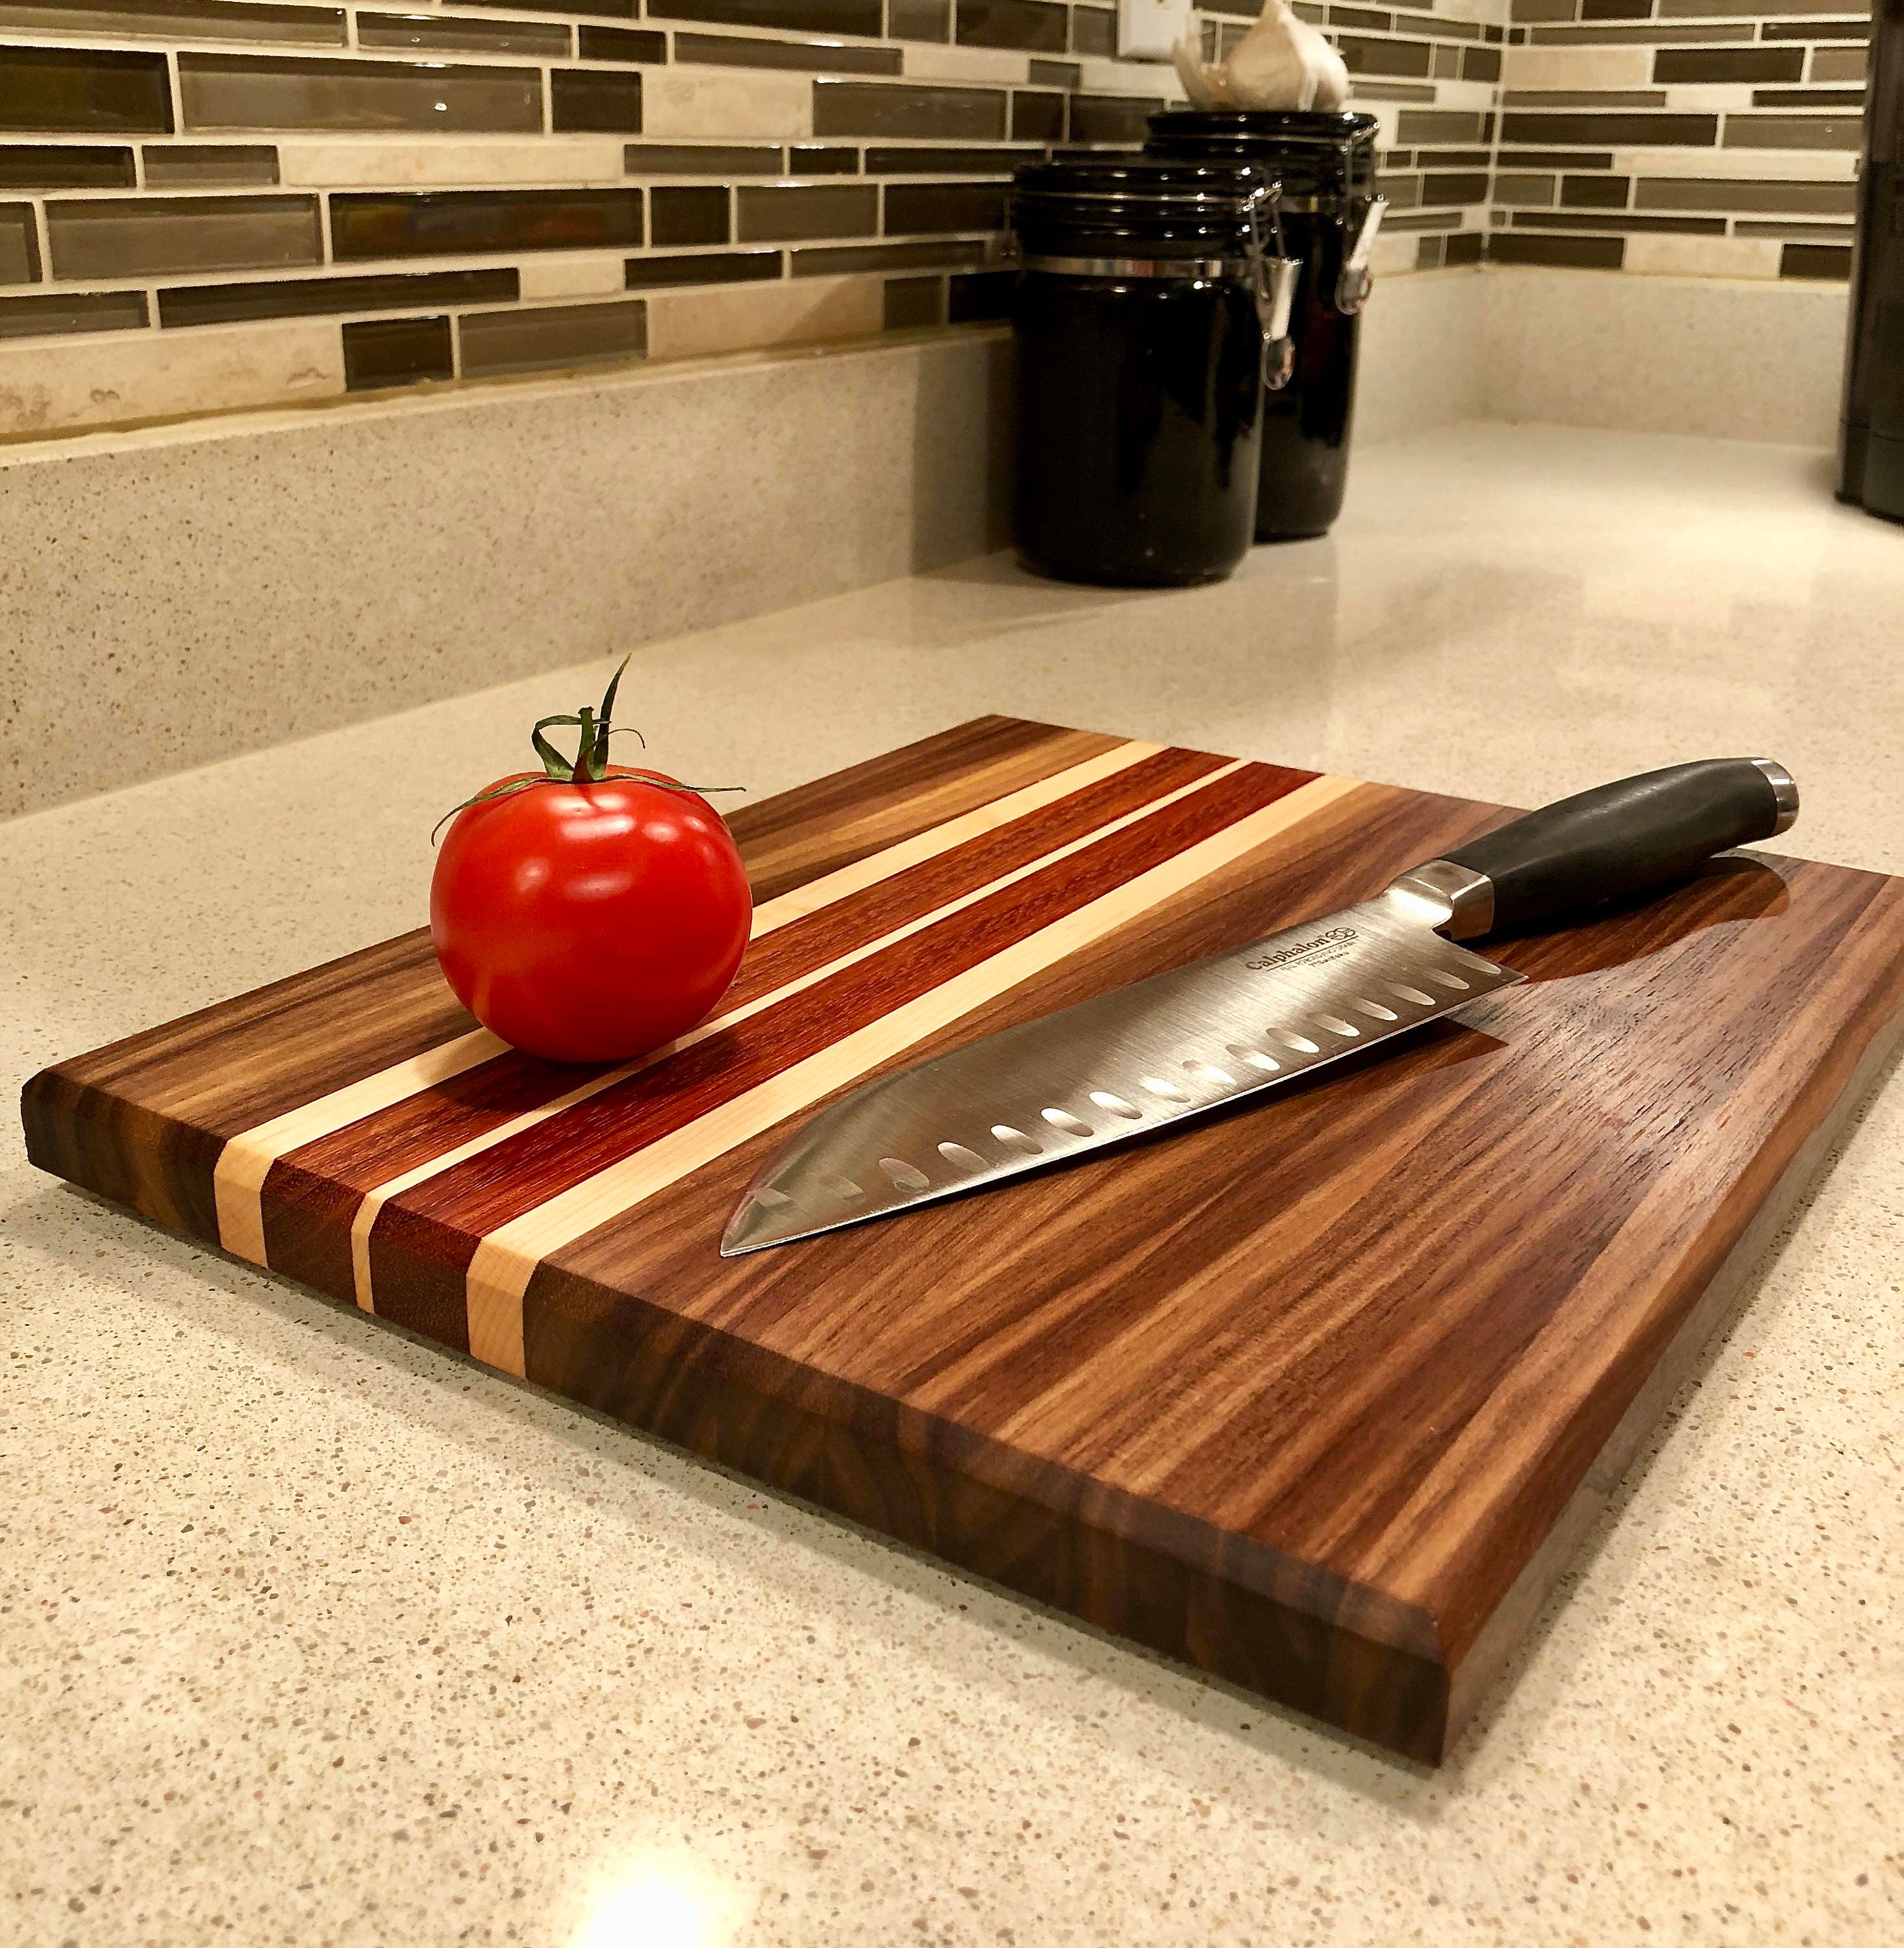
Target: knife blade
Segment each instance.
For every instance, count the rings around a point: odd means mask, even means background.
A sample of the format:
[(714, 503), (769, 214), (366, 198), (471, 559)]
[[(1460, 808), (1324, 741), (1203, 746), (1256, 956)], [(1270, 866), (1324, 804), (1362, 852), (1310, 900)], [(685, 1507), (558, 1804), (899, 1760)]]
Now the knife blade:
[(1797, 789), (1785, 768), (1770, 759), (1726, 758), (1680, 765), (1596, 788), (1531, 813), (1402, 875), (1372, 899), (981, 1039), (855, 1088), (807, 1122), (756, 1176), (729, 1224), (720, 1249), (731, 1257), (884, 1217), (1050, 1167), (1275, 1088), (1457, 1010), (1524, 978), (1459, 943), (1543, 925), (1683, 879), (1714, 854), (1785, 831), (1797, 815)]

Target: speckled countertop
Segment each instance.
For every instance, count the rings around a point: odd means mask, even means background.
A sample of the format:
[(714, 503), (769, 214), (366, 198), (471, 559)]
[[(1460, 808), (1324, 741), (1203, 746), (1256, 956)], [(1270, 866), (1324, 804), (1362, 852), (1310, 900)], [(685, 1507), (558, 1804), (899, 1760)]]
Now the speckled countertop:
[[(0, 1937), (25, 1943), (760, 1944), (1890, 1943), (1904, 1937), (1904, 1093), (1893, 1088), (1862, 1118), (1449, 1764), (1430, 1774), (1201, 1680), (70, 1193), (26, 1168), (12, 1118), (0, 1137)], [(988, 562), (643, 650), (622, 689), (659, 762), (772, 790), (993, 709), (1523, 803), (1677, 756), (1736, 749), (1776, 754), (1807, 790), (1792, 850), (1904, 870), (1904, 534), (1829, 503), (1821, 460), (1778, 450), (1493, 427), (1370, 450), (1334, 539), (1257, 556), (1238, 581), (1199, 593), (1125, 597), (1040, 585)], [(542, 679), (0, 825), (0, 966), (12, 1082), (41, 1065), (411, 926), (421, 917), (433, 817), (516, 757), (524, 725), (600, 687), (595, 668)]]

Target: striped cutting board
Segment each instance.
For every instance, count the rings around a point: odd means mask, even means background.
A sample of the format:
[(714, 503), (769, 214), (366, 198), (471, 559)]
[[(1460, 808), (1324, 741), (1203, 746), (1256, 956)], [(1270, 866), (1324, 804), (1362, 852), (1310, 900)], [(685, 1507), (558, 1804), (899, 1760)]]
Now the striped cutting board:
[(419, 931), (42, 1073), (24, 1094), (29, 1149), (40, 1165), (144, 1214), (1104, 1626), (1416, 1757), (1442, 1754), (1893, 1040), (1904, 982), (1904, 882), (1813, 864), (1732, 858), (1670, 897), (1502, 951), (1530, 979), (1409, 1041), (1172, 1137), (890, 1221), (733, 1261), (717, 1255), (721, 1228), (750, 1176), (796, 1118), (867, 1075), (1353, 901), (1500, 819), (1499, 808), (1195, 752), (990, 718), (737, 814), (758, 905), (751, 951), (718, 1016), (666, 1053), (609, 1070), (554, 1067), (506, 1050), (456, 1006)]

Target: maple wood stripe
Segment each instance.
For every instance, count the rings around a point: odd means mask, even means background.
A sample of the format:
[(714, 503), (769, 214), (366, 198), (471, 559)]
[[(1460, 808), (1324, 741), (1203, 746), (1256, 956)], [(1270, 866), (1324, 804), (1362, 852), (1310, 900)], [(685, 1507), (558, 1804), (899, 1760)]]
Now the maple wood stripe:
[[(314, 1186), (331, 1181), (330, 1173), (355, 1167), (365, 1189), (413, 1169), (429, 1155), (451, 1151), (536, 1105), (563, 1100), (578, 1087), (576, 1069), (523, 1057), (480, 1030), (355, 1081), (231, 1137), (221, 1152), (213, 1174), (220, 1243), (236, 1255), (306, 1276), (306, 1270), (271, 1257), (263, 1206), (263, 1188), (275, 1165), (289, 1160), (305, 1167), (304, 1183)], [(1168, 753), (1155, 744), (1129, 740), (980, 805), (757, 907), (752, 930), (756, 940), (1010, 824), (1164, 757), (1192, 768), (1223, 762), (1204, 753)], [(631, 1072), (631, 1064), (594, 1071), (600, 1087)], [(1143, 781), (1153, 794), (1166, 789), (1159, 774)], [(321, 1224), (302, 1227), (315, 1236)]]
[(523, 1297), (538, 1263), (738, 1144), (804, 1111), (1058, 960), (1078, 952), (1357, 788), (1355, 781), (1323, 777), (1298, 786), (981, 960), (837, 1041), (814, 1053), (482, 1237), (467, 1274), (468, 1350), (485, 1362), (519, 1375), (523, 1372)]

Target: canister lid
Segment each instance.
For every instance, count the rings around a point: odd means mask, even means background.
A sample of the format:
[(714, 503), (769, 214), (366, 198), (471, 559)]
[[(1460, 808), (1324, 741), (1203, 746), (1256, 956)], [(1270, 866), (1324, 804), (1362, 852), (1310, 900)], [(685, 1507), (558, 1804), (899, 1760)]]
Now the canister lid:
[(1171, 158), (1256, 161), (1278, 176), (1288, 197), (1372, 194), (1378, 121), (1367, 113), (1304, 110), (1173, 110), (1150, 116), (1146, 153)]
[(1241, 248), (1248, 241), (1251, 206), (1274, 186), (1271, 173), (1253, 162), (1067, 155), (1022, 166), (1016, 172), (1011, 201), (1011, 223), (1029, 248), (1041, 247), (1054, 235), (1087, 233), (1096, 244), (1120, 243), (1155, 252), (1177, 248), (1218, 255)]

